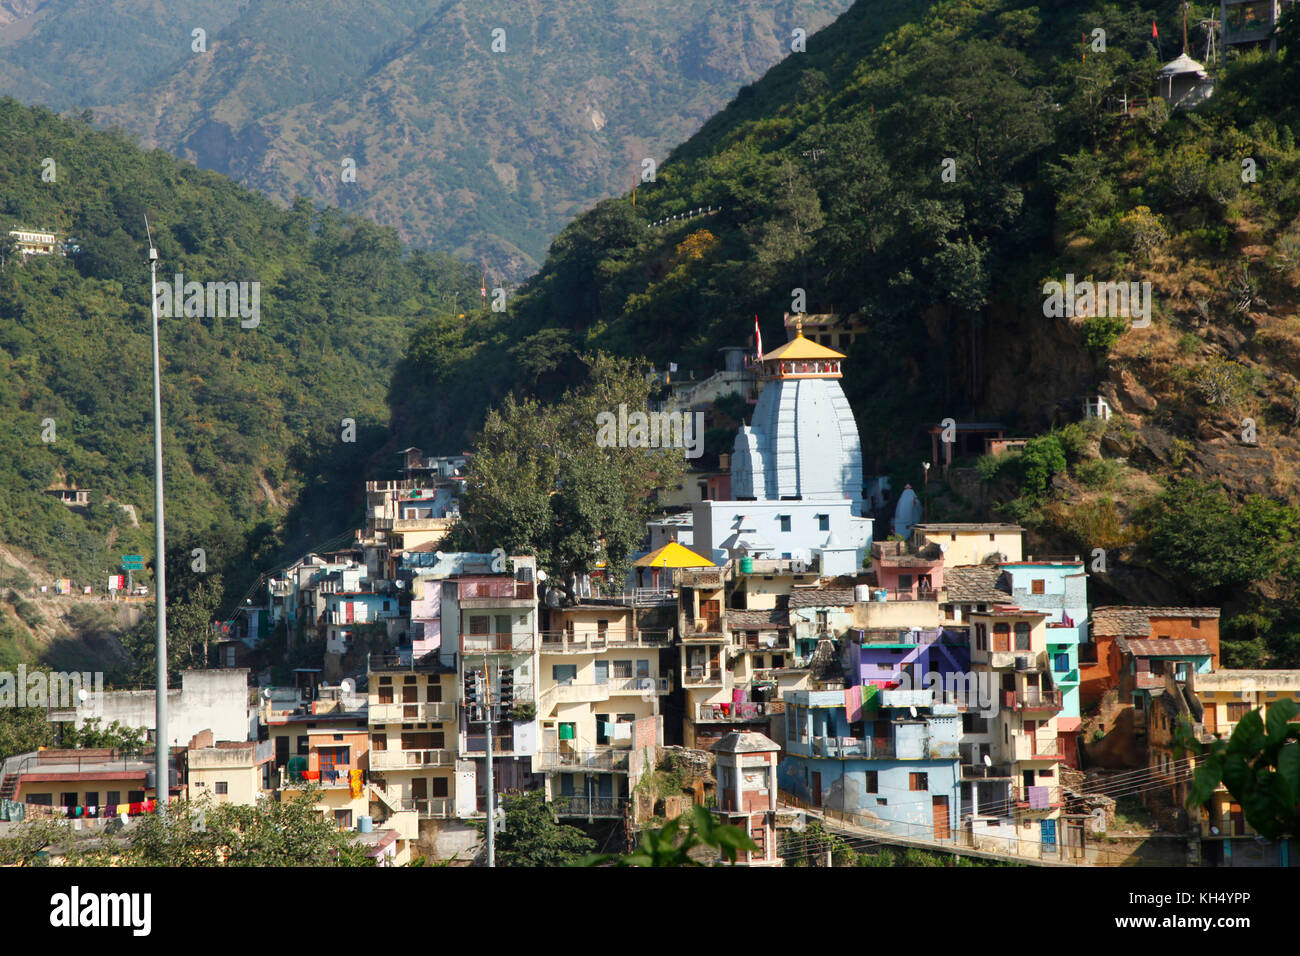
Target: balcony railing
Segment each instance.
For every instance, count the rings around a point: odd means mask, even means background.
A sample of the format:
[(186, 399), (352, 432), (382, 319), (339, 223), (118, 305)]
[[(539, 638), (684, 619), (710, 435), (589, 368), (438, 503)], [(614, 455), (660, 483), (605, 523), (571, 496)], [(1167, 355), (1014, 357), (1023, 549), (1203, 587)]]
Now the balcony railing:
[(1058, 738), (1042, 739), (1035, 737), (1027, 738), (1023, 735), (1016, 739), (1015, 755), (1017, 759), (1023, 760), (1030, 759), (1058, 759), (1065, 756), (1064, 750)]
[(633, 648), (637, 647), (656, 648), (667, 646), (671, 643), (671, 635), (666, 629), (649, 631), (639, 630), (629, 631), (585, 632), (549, 631), (539, 632), (540, 642), (539, 648), (542, 653), (591, 653), (613, 648)]
[(533, 759), (533, 766), (535, 770), (581, 769), (607, 771), (628, 771), (630, 750), (617, 749), (591, 751), (562, 750), (556, 751), (539, 751)]
[(449, 721), (456, 719), (456, 705), (452, 702), (388, 703), (377, 703), (371, 702), (368, 711), (369, 723), (373, 724), (394, 723), (420, 721)]
[(697, 666), (687, 668), (684, 677), (684, 685), (689, 686), (705, 686), (722, 683), (722, 673), (720, 667), (706, 668)]
[[(465, 746), (461, 754), (486, 754), (486, 735), (480, 732), (465, 735)], [(495, 734), (493, 738), (493, 744), (494, 756), (503, 755), (514, 751), (514, 741), (513, 734)]]
[[(1035, 787), (1018, 786), (1013, 788), (1013, 798), (1017, 805), (1023, 808), (1038, 809), (1049, 809), (1063, 805), (1062, 787), (1058, 784)], [(1033, 807), (1034, 799), (1030, 791), (1039, 791), (1039, 798), (1037, 802), (1043, 802), (1045, 797), (1045, 805), (1040, 807)]]
[(1063, 704), (1062, 692), (1058, 689), (1045, 690), (1034, 688), (1030, 688), (1014, 693), (1014, 705), (1016, 709), (1025, 710), (1058, 710), (1062, 708)]
[(461, 633), (461, 649), (463, 654), (501, 653), (524, 654), (532, 653), (533, 639), (531, 633), (486, 632), (488, 633)]
[(451, 767), (455, 762), (454, 754), (450, 750), (445, 749), (413, 750), (370, 750), (370, 769), (376, 771), (413, 769), (428, 767)]
[(696, 721), (702, 721), (734, 722), (767, 718), (769, 711), (769, 705), (764, 702), (744, 702), (740, 703), (698, 704), (696, 710)]
[(421, 818), (435, 818), (442, 819), (454, 816), (454, 804), (452, 798), (419, 798), (405, 797), (396, 802), (401, 810), (415, 810)]
[(845, 737), (831, 738), (813, 737), (810, 746), (813, 756), (834, 758), (855, 757), (870, 759), (892, 759), (897, 755), (893, 741), (881, 739), (865, 739)]
[(632, 694), (653, 693), (657, 695), (670, 693), (672, 683), (668, 677), (633, 677), (629, 678), (614, 678), (609, 681), (610, 694)]
[(1012, 778), (1012, 768), (1010, 764), (998, 764), (986, 765), (981, 762), (976, 764), (962, 764), (960, 768), (962, 780), (984, 780), (1007, 779)]
[(873, 595), (882, 591), (886, 594), (886, 602), (905, 601), (937, 601), (939, 597), (939, 591), (933, 588), (921, 589), (918, 585), (911, 588), (872, 588)]
[(619, 798), (574, 796), (559, 795), (553, 798), (551, 805), (557, 815), (561, 817), (623, 817), (625, 801)]

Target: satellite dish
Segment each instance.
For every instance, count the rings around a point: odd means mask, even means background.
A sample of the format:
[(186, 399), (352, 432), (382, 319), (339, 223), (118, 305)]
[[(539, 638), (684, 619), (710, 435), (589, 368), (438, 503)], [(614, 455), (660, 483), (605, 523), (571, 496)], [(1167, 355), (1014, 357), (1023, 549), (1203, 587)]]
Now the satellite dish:
[(340, 691), (346, 695), (350, 695), (354, 693), (355, 689), (355, 682), (350, 678), (346, 678), (340, 682)]
[(272, 692), (270, 687), (264, 687), (261, 692), (261, 695), (264, 700), (270, 700), (272, 697)]
[(915, 706), (910, 706), (909, 708), (910, 716), (914, 718), (917, 716), (917, 712)]
[(539, 569), (536, 574), (537, 579), (539, 582), (543, 582), (547, 580), (548, 576), (545, 571)]
[(801, 833), (805, 831), (806, 827), (806, 823), (803, 817), (801, 816), (795, 819), (791, 826), (792, 832)]
[(83, 688), (78, 690), (78, 700), (83, 703), (88, 699), (89, 695), (87, 691)]
[(435, 563), (442, 563), (444, 557), (444, 553), (440, 551), (436, 551), (434, 555)]
[(983, 756), (983, 762), (986, 767), (992, 767), (992, 762), (991, 757), (986, 753)]
[(942, 554), (946, 554), (948, 547), (947, 543), (940, 542), (939, 549)]

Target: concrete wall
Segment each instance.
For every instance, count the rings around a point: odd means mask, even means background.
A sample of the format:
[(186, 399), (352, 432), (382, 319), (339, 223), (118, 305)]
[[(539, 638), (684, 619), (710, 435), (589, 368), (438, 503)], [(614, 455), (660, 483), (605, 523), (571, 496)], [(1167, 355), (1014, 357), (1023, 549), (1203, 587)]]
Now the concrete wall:
[[(192, 738), (202, 730), (211, 729), (217, 741), (247, 741), (249, 731), (247, 669), (217, 669), (183, 672), (181, 690), (168, 690), (168, 745), (187, 746)], [(124, 726), (152, 731), (156, 728), (156, 696), (154, 690), (104, 692), (100, 708), (91, 700), (77, 707), (76, 725), (80, 728), (90, 716), (101, 716), (101, 728), (117, 721)]]

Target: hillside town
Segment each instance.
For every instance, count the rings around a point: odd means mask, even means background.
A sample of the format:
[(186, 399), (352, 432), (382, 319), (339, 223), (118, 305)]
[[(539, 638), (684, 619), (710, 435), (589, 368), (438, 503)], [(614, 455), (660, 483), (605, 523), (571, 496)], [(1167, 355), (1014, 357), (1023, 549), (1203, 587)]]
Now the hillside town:
[[(214, 669), (186, 671), (169, 694), (168, 741), (154, 739), (153, 691), (108, 691), (48, 711), (57, 727), (116, 722), (169, 749), (169, 781), (158, 781), (153, 755), (110, 749), (45, 749), (8, 758), (0, 769), (0, 828), (51, 817), (94, 832), (151, 811), (161, 799), (251, 804), (310, 786), (320, 812), (383, 866), (424, 858), (464, 865), (484, 860), (483, 824), (512, 794), (540, 793), (558, 818), (631, 848), (639, 831), (699, 805), (752, 838), (736, 865), (782, 867), (792, 841), (814, 824), (846, 840), (1029, 865), (1295, 865), (1293, 843), (1260, 839), (1222, 785), (1205, 807), (1187, 806), (1195, 759), (1183, 745), (1228, 736), (1247, 713), (1300, 697), (1300, 670), (1231, 670), (1220, 663), (1219, 608), (1094, 605), (1088, 556), (1029, 553), (1019, 524), (928, 521), (925, 494), (903, 489), (887, 522), (879, 517), (889, 482), (866, 474), (858, 425), (840, 386), (853, 333), (829, 316), (786, 316), (787, 341), (765, 353), (733, 348), (711, 379), (673, 383), (661, 412), (693, 412), (726, 395), (740, 395), (753, 410), (718, 469), (693, 471), (661, 501), (628, 580), (611, 581), (599, 570), (556, 583), (530, 554), (446, 552), (472, 456), (401, 451), (400, 478), (365, 482), (366, 524), (350, 540), (263, 575), (234, 618), (213, 629)], [(969, 429), (933, 429), (936, 472), (959, 442), (1007, 443), (993, 422)], [(263, 651), (278, 634), (290, 660), (298, 649), (319, 645), (322, 658), (276, 684)], [(1091, 398), (1080, 414), (1107, 415), (1105, 399)]]

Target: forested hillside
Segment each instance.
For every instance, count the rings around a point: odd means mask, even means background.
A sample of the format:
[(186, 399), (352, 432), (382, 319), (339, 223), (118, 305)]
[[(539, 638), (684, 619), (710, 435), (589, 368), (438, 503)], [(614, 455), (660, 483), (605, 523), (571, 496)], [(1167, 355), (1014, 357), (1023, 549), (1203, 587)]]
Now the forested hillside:
[[(69, 255), (19, 257), (8, 244), (0, 274), (0, 543), (32, 554), (51, 574), (100, 588), (124, 551), (152, 551), (152, 415), (146, 213), (161, 257), (160, 283), (181, 272), (187, 280), (260, 283), (260, 321), (254, 329), (241, 327), (241, 318), (163, 318), (161, 325), (168, 543), (172, 550), (206, 549), (209, 573), (234, 595), (281, 548), (280, 525), (292, 536), (309, 516), (317, 530), (345, 531), (359, 512), (358, 476), (384, 439), (388, 370), (414, 324), (476, 293), (477, 275), (452, 259), (422, 253), (405, 257), (395, 232), (302, 200), (287, 211), (223, 177), (39, 109), (0, 99), (0, 223), (45, 228), (75, 242)], [(75, 512), (45, 493), (48, 486), (65, 484), (92, 490), (89, 508)], [(343, 419), (355, 420), (355, 441), (343, 442)], [(42, 179), (45, 158), (54, 159), (55, 181)], [(133, 505), (140, 526), (118, 505)]]
[[(489, 402), (512, 387), (555, 396), (581, 350), (600, 348), (709, 371), (718, 347), (750, 342), (756, 312), (768, 343), (779, 341), (794, 289), (806, 290), (807, 310), (858, 313), (871, 329), (851, 354), (844, 379), (863, 433), (869, 470), (914, 483), (931, 452), (920, 426), (947, 419), (1001, 422), (1034, 441), (1021, 455), (963, 463), (932, 503), (934, 516), (1015, 518), (1035, 532), (1032, 550), (1104, 555), (1106, 570), (1093, 578), (1097, 599), (1222, 603), (1229, 662), (1300, 662), (1300, 627), (1291, 544), (1300, 534), (1294, 475), (1300, 460), (1300, 318), (1300, 152), (1295, 145), (1300, 44), (1293, 24), (1277, 56), (1231, 52), (1216, 66), (1217, 92), (1196, 111), (1171, 111), (1158, 94), (1159, 66), (1181, 51), (1179, 3), (951, 1), (888, 5), (900, 21), (882, 21), (881, 5), (861, 2), (739, 97), (667, 159), (654, 184), (578, 217), (554, 242), (545, 266), (502, 315), (465, 324), (436, 320), (421, 330), (394, 378), (394, 423), (404, 440), (458, 442)], [(1044, 283), (1071, 275), (1103, 281), (1152, 282), (1152, 324), (1136, 329), (1123, 317), (1049, 318)], [(1105, 395), (1117, 413), (1109, 424), (1078, 425), (1085, 397)], [(1191, 4), (1191, 53), (1205, 49), (1201, 22), (1218, 4)], [(1105, 30), (1104, 53), (1087, 39)]]

